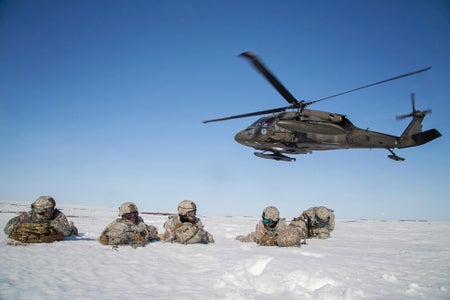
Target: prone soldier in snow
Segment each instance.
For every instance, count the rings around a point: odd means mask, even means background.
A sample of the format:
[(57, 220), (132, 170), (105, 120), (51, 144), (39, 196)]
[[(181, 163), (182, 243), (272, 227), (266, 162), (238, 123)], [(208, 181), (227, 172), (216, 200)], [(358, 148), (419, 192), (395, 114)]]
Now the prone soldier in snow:
[(144, 246), (149, 242), (159, 240), (156, 226), (145, 224), (143, 220), (139, 215), (137, 206), (131, 202), (124, 202), (119, 208), (119, 218), (109, 224), (103, 231), (99, 238), (99, 242), (104, 245), (111, 245), (116, 246), (121, 245)]
[(40, 196), (36, 201), (31, 204), (31, 211), (21, 213), (20, 215), (9, 220), (5, 226), (4, 231), (8, 236), (12, 240), (24, 243), (49, 243), (61, 240), (68, 236), (74, 235), (78, 235), (78, 230), (71, 221), (69, 222), (64, 214), (58, 209), (56, 209), (56, 202), (51, 196)]
[(308, 238), (312, 238), (316, 237), (320, 239), (326, 239), (330, 237), (330, 233), (334, 230), (335, 226), (335, 218), (334, 211), (323, 206), (316, 207), (312, 207), (302, 213), (299, 217), (294, 219), (304, 220), (307, 225), (307, 234)]
[(183, 244), (187, 244), (204, 243), (202, 244), (215, 243), (212, 234), (205, 230), (200, 218), (196, 217), (197, 207), (193, 201), (189, 200), (184, 200), (179, 203), (177, 210), (178, 215), (174, 216), (170, 216), (168, 220), (164, 224), (165, 232), (162, 239), (167, 242), (174, 242)]
[(273, 206), (268, 206), (263, 211), (261, 219), (256, 226), (255, 232), (253, 232), (245, 236), (241, 235), (237, 236), (236, 239), (242, 242), (255, 242), (263, 246), (277, 246), (281, 247), (300, 246), (301, 239), (296, 228), (287, 225), (285, 219), (279, 217), (279, 210)]

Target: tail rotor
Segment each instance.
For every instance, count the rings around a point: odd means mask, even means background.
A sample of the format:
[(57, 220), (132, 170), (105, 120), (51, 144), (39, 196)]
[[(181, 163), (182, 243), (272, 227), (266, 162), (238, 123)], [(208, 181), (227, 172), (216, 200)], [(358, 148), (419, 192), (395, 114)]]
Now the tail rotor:
[(411, 100), (412, 108), (412, 112), (408, 114), (396, 116), (396, 120), (401, 120), (409, 117), (413, 117), (417, 116), (417, 117), (421, 116), (423, 117), (427, 114), (431, 113), (432, 111), (431, 109), (427, 109), (422, 111), (418, 110), (416, 110), (415, 105), (415, 94), (413, 93), (411, 93)]

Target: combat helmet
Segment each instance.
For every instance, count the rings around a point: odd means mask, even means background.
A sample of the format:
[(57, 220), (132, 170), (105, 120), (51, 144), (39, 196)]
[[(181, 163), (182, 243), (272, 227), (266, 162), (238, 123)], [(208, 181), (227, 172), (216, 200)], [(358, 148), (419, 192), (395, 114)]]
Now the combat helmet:
[(51, 209), (52, 210), (55, 208), (56, 204), (55, 200), (52, 197), (48, 196), (40, 196), (36, 201), (31, 204), (31, 208), (35, 211), (39, 213), (40, 212), (44, 212)]
[(134, 203), (130, 202), (124, 202), (124, 203), (120, 205), (119, 210), (119, 216), (121, 217), (126, 214), (129, 213), (139, 212), (137, 207)]
[(196, 211), (197, 208), (195, 203), (193, 201), (189, 200), (184, 200), (180, 202), (177, 209), (178, 215), (182, 216), (186, 216), (188, 212)]
[(317, 218), (322, 221), (326, 221), (328, 220), (330, 216), (330, 211), (325, 207), (321, 206), (317, 208), (315, 212)]
[(279, 219), (279, 211), (276, 207), (272, 206), (268, 206), (263, 210), (263, 214), (262, 215), (263, 219), (267, 219), (273, 221), (278, 221)]

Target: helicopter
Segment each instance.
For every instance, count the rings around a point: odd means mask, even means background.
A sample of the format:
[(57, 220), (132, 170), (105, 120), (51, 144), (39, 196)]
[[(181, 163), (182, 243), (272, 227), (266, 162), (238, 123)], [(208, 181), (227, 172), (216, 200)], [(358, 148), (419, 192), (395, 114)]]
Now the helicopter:
[(287, 155), (300, 154), (309, 154), (315, 151), (346, 149), (367, 149), (382, 148), (390, 151), (389, 158), (396, 161), (404, 161), (405, 159), (396, 155), (393, 149), (398, 149), (422, 145), (442, 136), (438, 130), (432, 129), (422, 132), (422, 122), (426, 114), (431, 113), (431, 110), (415, 110), (415, 96), (411, 93), (412, 113), (396, 117), (398, 120), (410, 117), (413, 118), (401, 135), (397, 136), (373, 131), (356, 127), (344, 114), (334, 113), (318, 110), (306, 109), (313, 104), (359, 90), (427, 71), (432, 68), (429, 67), (356, 88), (326, 97), (311, 101), (297, 100), (283, 85), (262, 62), (256, 54), (248, 51), (240, 54), (240, 56), (250, 61), (255, 67), (289, 104), (288, 106), (203, 121), (205, 123), (263, 115), (268, 115), (259, 119), (246, 128), (235, 135), (235, 140), (239, 143), (259, 151), (253, 153), (257, 157), (279, 161), (295, 161), (296, 159)]

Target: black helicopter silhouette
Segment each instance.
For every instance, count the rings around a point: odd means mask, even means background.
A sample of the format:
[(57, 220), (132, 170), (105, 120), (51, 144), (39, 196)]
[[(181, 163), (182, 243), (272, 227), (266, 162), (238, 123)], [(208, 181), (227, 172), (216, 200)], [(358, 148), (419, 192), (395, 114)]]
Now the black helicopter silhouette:
[(250, 61), (253, 65), (272, 85), (290, 105), (283, 107), (203, 121), (205, 123), (262, 115), (269, 115), (259, 119), (248, 127), (235, 135), (235, 139), (238, 143), (262, 151), (253, 153), (258, 157), (280, 161), (294, 161), (296, 159), (283, 154), (305, 154), (320, 150), (329, 150), (359, 148), (384, 148), (390, 152), (389, 158), (401, 162), (405, 159), (396, 155), (392, 149), (411, 147), (422, 145), (441, 136), (439, 130), (433, 129), (422, 132), (422, 122), (426, 114), (431, 113), (431, 110), (416, 110), (414, 94), (411, 94), (412, 112), (406, 115), (398, 116), (397, 119), (412, 117), (411, 121), (402, 134), (398, 136), (362, 129), (353, 125), (345, 115), (323, 111), (306, 109), (309, 105), (359, 90), (430, 70), (429, 67), (367, 85), (312, 101), (297, 100), (266, 67), (254, 53), (245, 52), (239, 55)]

